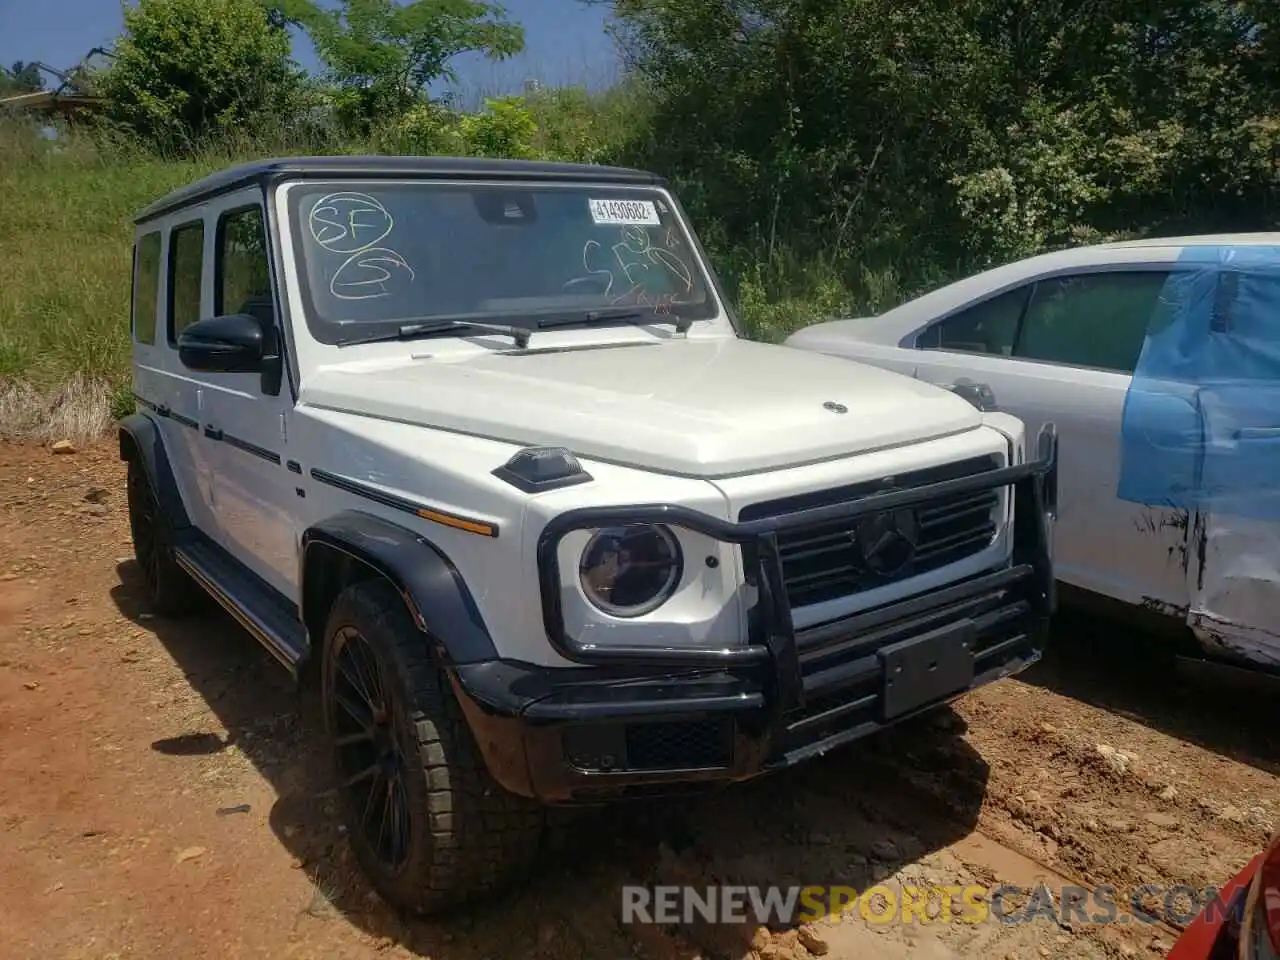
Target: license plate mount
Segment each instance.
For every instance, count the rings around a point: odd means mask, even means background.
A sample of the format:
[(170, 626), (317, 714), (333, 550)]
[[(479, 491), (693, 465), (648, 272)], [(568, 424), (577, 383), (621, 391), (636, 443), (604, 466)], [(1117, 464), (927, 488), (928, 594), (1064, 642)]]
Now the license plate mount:
[(972, 685), (975, 673), (974, 650), (975, 627), (973, 621), (965, 619), (886, 646), (877, 652), (883, 671), (881, 710), (884, 721), (888, 721), (963, 691)]

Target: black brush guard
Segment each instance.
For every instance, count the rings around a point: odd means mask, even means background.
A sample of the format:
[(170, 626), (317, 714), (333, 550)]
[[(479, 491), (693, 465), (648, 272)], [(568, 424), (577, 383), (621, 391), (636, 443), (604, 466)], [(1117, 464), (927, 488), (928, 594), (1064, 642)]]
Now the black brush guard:
[[(1036, 461), (746, 522), (731, 522), (673, 504), (574, 509), (553, 519), (540, 536), (537, 553), (545, 632), (559, 653), (580, 666), (550, 669), (504, 661), (462, 667), (454, 675), (464, 708), (496, 778), (511, 790), (549, 800), (570, 801), (637, 785), (652, 787), (701, 780), (740, 779), (820, 753), (1024, 667), (1038, 659), (1056, 601), (1050, 544), (1057, 500), (1058, 443), (1055, 425), (1047, 423), (1038, 436)], [(559, 543), (575, 530), (647, 522), (683, 527), (741, 548), (747, 575), (759, 590), (745, 645), (715, 649), (603, 645), (584, 642), (566, 632), (560, 602)], [(777, 539), (782, 533), (998, 487), (1013, 488), (1013, 544), (1010, 559), (986, 572), (912, 597), (801, 630), (794, 628)], [(575, 769), (565, 730), (644, 723), (690, 724), (725, 722), (725, 763), (649, 771)]]

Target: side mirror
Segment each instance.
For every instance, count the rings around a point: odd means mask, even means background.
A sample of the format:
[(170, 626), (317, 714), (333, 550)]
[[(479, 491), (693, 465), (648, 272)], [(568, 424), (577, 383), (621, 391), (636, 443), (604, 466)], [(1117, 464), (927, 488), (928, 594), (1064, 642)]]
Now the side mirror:
[(977, 409), (984, 412), (998, 412), (995, 393), (987, 383), (978, 383), (962, 378), (947, 386), (950, 391), (966, 399)]
[(178, 337), (179, 359), (184, 366), (195, 371), (234, 373), (256, 373), (262, 371), (267, 352), (267, 340), (261, 321), (248, 314), (230, 314), (199, 320), (186, 327)]

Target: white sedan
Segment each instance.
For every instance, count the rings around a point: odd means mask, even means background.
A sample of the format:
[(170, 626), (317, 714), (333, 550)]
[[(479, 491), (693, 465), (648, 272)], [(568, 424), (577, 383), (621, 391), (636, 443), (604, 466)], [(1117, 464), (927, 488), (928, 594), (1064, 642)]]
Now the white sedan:
[(795, 348), (848, 357), (956, 389), (980, 406), (989, 405), (1022, 418), (1032, 437), (1049, 420), (1057, 424), (1061, 446), (1059, 517), (1055, 533), (1055, 562), (1065, 601), (1105, 599), (1187, 625), (1209, 654), (1254, 667), (1280, 670), (1280, 233), (1156, 239), (1077, 248), (1024, 259), (950, 284), (874, 317), (834, 320), (799, 330), (786, 341)]

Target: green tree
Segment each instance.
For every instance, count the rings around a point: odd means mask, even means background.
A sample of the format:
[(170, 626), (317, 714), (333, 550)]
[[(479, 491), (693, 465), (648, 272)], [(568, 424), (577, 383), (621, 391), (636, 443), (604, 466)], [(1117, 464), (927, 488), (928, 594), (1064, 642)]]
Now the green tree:
[(286, 0), (275, 5), (278, 17), (306, 28), (327, 68), (328, 79), (340, 88), (339, 108), (341, 116), (355, 132), (364, 133), (377, 124), (392, 122), (424, 98), (424, 88), (434, 80), (455, 78), (449, 62), (459, 54), (475, 52), (500, 60), (523, 50), (523, 28), (508, 21), (502, 6), (479, 0), (418, 0), (402, 4), (392, 0), (342, 0), (340, 8), (324, 11), (304, 0)]
[(979, 265), (1065, 244), (1124, 233), (1274, 229), (1280, 212), (1280, 50), (1274, 2), (1265, 0), (758, 0), (611, 0), (626, 61), (654, 98), (651, 123), (637, 130), (626, 159), (671, 175), (707, 231), (730, 239), (727, 274), (750, 274), (761, 260), (781, 274), (802, 264), (834, 265), (849, 283), (859, 283), (865, 268), (892, 266), (910, 287)]
[(772, 261), (790, 247), (801, 260), (884, 259), (906, 268), (908, 260), (936, 261), (950, 256), (943, 248), (956, 231), (957, 214), (947, 206), (948, 178), (963, 168), (969, 153), (987, 134), (983, 109), (994, 70), (962, 4), (941, 0), (904, 4), (896, 0), (619, 0), (614, 7), (627, 60), (658, 100), (651, 129), (636, 146), (636, 160), (674, 176), (700, 220), (713, 219), (740, 243), (749, 242)]
[[(1023, 235), (1009, 252), (1131, 232), (1182, 233), (1273, 229), (1280, 209), (1280, 67), (1278, 39), (1258, 17), (1265, 5), (1207, 0), (1113, 0), (1105, 5), (1087, 0), (987, 0), (976, 7), (979, 34), (992, 53), (994, 94), (987, 109), (994, 135), (971, 154), (971, 171), (956, 180), (962, 198), (1001, 193), (981, 186), (995, 175), (1008, 174), (1003, 224), (1019, 221)], [(979, 246), (992, 225), (985, 214), (969, 221)]]
[(256, 0), (139, 0), (136, 6), (125, 9), (124, 35), (115, 43), (112, 61), (98, 79), (98, 91), (109, 100), (111, 117), (147, 141), (164, 148), (187, 148), (210, 136), (231, 131), (249, 133), (286, 124), (296, 116), (304, 83), (303, 73), (291, 59), (288, 33), (271, 23), (264, 6)]

